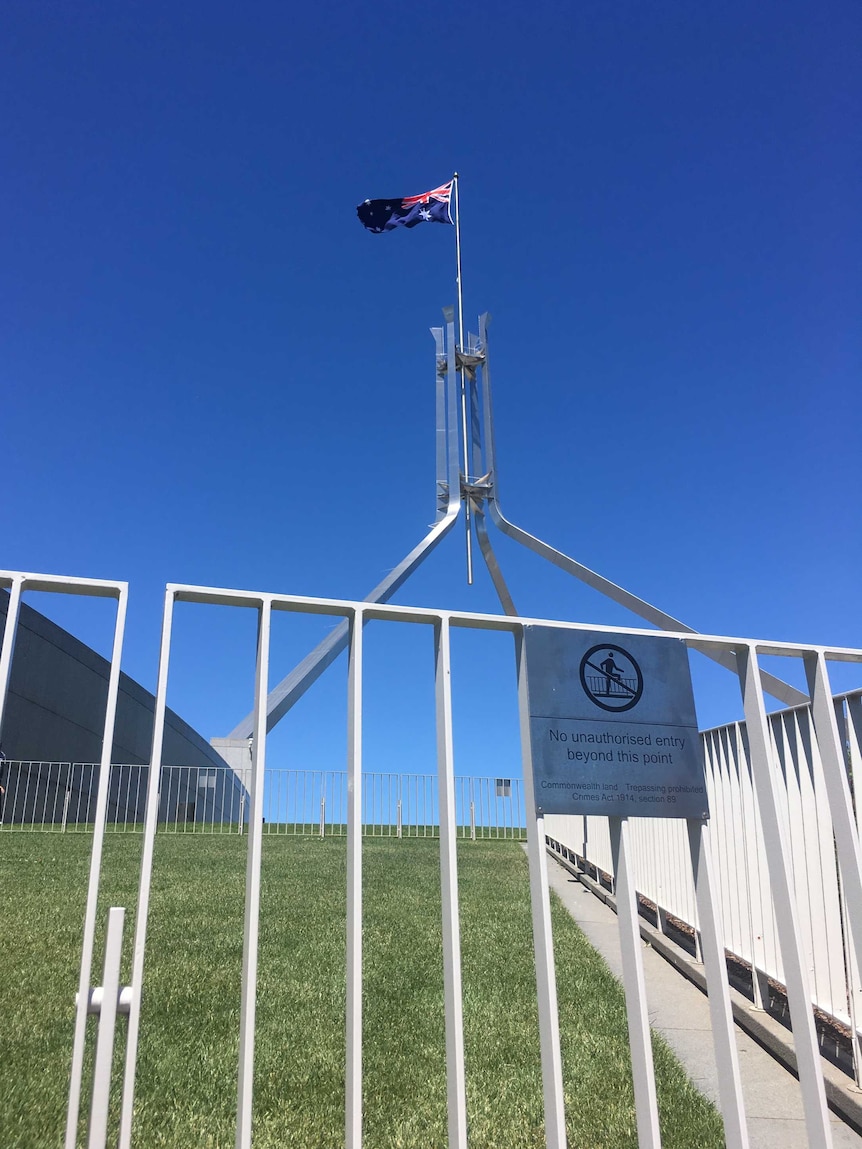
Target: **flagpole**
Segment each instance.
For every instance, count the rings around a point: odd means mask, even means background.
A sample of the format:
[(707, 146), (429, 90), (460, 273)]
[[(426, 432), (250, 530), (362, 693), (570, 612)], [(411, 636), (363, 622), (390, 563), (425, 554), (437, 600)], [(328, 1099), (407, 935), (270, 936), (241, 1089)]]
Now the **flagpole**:
[[(456, 252), (456, 276), (458, 311), (458, 350), (464, 354), (463, 299), (459, 199), (459, 176), (456, 171), (453, 176), (453, 186), (455, 206)], [(462, 434), (464, 469), (463, 473), (465, 482), (469, 482), (469, 450), (467, 408), (467, 393), (464, 366), (459, 364)], [(465, 496), (466, 553), (467, 569), (467, 583), (472, 586), (473, 580), (471, 518), (469, 496)]]

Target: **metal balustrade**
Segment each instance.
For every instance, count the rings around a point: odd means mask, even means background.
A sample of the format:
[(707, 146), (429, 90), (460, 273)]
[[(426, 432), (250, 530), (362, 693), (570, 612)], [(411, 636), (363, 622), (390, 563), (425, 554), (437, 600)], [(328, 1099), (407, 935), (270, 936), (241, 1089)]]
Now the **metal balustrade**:
[[(795, 707), (768, 715), (769, 755), (778, 812), (789, 845), (790, 881), (804, 959), (810, 976), (810, 1003), (850, 1029), (856, 1082), (862, 1081), (862, 987), (843, 894), (826, 782), (812, 707)], [(711, 818), (709, 832), (714, 856), (723, 946), (751, 969), (753, 999), (758, 1008), (767, 1000), (769, 978), (785, 985), (786, 978), (765, 839), (761, 831), (761, 814), (745, 721), (737, 722), (702, 733)], [(695, 929), (699, 927), (684, 826), (668, 820), (644, 818), (632, 824), (633, 861), (637, 891), (656, 905), (660, 929), (669, 914)], [(550, 816), (545, 819), (548, 837), (613, 879), (614, 867), (607, 818)], [(832, 702), (848, 787), (862, 774), (862, 690), (833, 696)], [(858, 832), (861, 804), (854, 800), (853, 817)]]
[[(1, 780), (6, 796), (0, 807), (0, 831), (93, 832), (100, 768), (98, 764), (12, 761), (4, 764)], [(248, 787), (251, 781), (251, 768), (239, 772), (211, 767), (164, 766), (160, 775), (158, 833), (242, 833), (248, 821)], [(340, 771), (267, 769), (264, 784), (263, 834), (346, 836), (348, 801), (347, 773)], [(439, 808), (436, 776), (398, 773), (364, 773), (362, 825), (363, 835), (406, 838), (439, 836)], [(522, 780), (474, 776), (454, 779), (457, 836), (472, 839), (527, 839)], [(106, 833), (139, 833), (143, 831), (149, 766), (114, 764), (110, 768), (105, 828)]]

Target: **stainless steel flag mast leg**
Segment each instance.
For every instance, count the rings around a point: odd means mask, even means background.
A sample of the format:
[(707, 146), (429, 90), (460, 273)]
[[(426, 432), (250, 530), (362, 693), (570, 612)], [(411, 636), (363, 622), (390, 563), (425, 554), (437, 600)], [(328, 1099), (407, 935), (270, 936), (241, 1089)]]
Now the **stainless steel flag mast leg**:
[(499, 565), (488, 534), (483, 506), (474, 504), (473, 513), (476, 532), (481, 552), (504, 612), (515, 617), (518, 613)]
[[(455, 205), (456, 265), (456, 279), (458, 310), (458, 337), (457, 352), (459, 356), (458, 369), (460, 383), (461, 435), (463, 454), (463, 478), (465, 483), (469, 483), (469, 460), (468, 415), (467, 411), (468, 399), (464, 365), (461, 359), (465, 351), (464, 342), (463, 300), (460, 226), (459, 177), (456, 171), (453, 177), (453, 194)], [(471, 521), (471, 511), (469, 499), (465, 499), (466, 554), (467, 568), (467, 583), (472, 586), (473, 580)]]
[(483, 447), (482, 422), (476, 376), (477, 369), (484, 361), (484, 333), (481, 329), (479, 338), (468, 337), (468, 351), (461, 354), (464, 362), (463, 370), (469, 379), (471, 450), (470, 460), (473, 479), (463, 484), (462, 493), (467, 505), (470, 510), (481, 552), (501, 604), (505, 613), (514, 616), (518, 613), (511, 594), (501, 571), (488, 534), (483, 503), (489, 487), (487, 461)]

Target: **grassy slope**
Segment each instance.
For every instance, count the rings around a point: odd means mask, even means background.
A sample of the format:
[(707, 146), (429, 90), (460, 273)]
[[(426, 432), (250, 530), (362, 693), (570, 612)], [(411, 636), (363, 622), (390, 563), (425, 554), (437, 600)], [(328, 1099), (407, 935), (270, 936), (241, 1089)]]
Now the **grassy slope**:
[[(136, 1142), (143, 1146), (232, 1146), (235, 1104), (245, 842), (236, 837), (162, 837), (158, 839), (138, 1080)], [(320, 1148), (343, 1145), (345, 845), (343, 840), (268, 838), (264, 841), (254, 1143), (264, 1149), (287, 1145)], [(368, 1149), (446, 1145), (446, 1108), (438, 842), (377, 839), (365, 843), (365, 1130)], [(4, 834), (0, 840), (0, 969), (5, 989), (0, 1041), (0, 1104), (3, 1146), (20, 1149), (60, 1145), (89, 842), (83, 837)], [(469, 1129), (472, 1147), (543, 1145), (537, 1023), (526, 861), (517, 844), (492, 842), (459, 846)], [(559, 905), (553, 906), (570, 1145), (584, 1149), (636, 1146), (624, 1004), (620, 988)], [(681, 1149), (723, 1144), (720, 1119), (687, 1080), (665, 1046), (655, 1042), (664, 1145)], [(141, 838), (113, 836), (106, 841), (103, 904), (134, 905)]]

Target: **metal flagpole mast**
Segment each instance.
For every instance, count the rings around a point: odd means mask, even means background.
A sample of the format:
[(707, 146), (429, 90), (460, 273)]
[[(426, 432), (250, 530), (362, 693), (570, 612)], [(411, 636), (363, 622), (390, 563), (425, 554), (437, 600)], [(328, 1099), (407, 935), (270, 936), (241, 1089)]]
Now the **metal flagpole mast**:
[[(458, 309), (458, 350), (463, 356), (464, 350), (463, 301), (462, 278), (459, 200), (459, 176), (456, 171), (453, 176), (453, 187), (455, 206), (456, 252), (456, 278)], [(460, 379), (460, 396), (464, 468), (463, 473), (465, 483), (469, 481), (469, 452), (467, 410), (467, 392), (464, 365), (458, 361), (457, 368)], [(473, 580), (471, 521), (469, 497), (465, 497), (466, 554), (467, 564), (467, 583), (472, 586)]]

